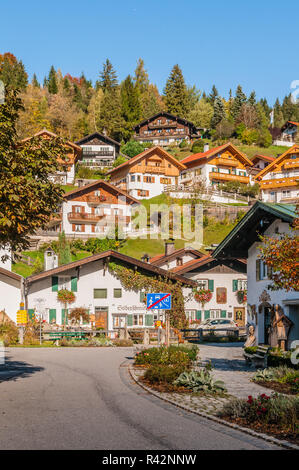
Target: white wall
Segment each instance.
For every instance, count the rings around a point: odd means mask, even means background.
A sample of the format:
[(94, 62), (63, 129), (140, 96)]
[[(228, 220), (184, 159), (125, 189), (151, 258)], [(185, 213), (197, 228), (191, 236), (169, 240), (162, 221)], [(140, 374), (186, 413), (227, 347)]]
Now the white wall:
[(15, 280), (4, 274), (0, 273), (0, 311), (4, 310), (9, 317), (10, 317), (12, 321), (16, 322), (16, 314), (20, 307), (21, 297), (21, 281)]
[[(137, 199), (145, 199), (154, 197), (159, 195), (163, 193), (165, 188), (168, 185), (160, 182), (160, 178), (168, 178), (171, 182), (168, 184), (175, 185), (175, 177), (166, 176), (163, 174), (157, 174), (143, 173), (145, 174), (137, 173), (131, 173), (127, 175), (127, 189), (130, 195)], [(138, 190), (144, 190), (149, 191), (149, 195), (144, 197), (138, 195)], [(155, 183), (150, 183), (144, 182), (144, 177), (155, 177)], [(135, 176), (135, 181), (131, 181), (131, 176)], [(140, 181), (136, 181), (138, 176), (140, 177)]]
[[(269, 304), (273, 305), (278, 304), (283, 308), (285, 314), (289, 317), (290, 311), (290, 306), (286, 305), (285, 301), (298, 299), (298, 306), (299, 304), (299, 293), (294, 291), (288, 292), (284, 290), (280, 290), (274, 291), (268, 290), (268, 286), (272, 282), (267, 279), (256, 281), (256, 261), (260, 254), (258, 247), (261, 243), (256, 241), (250, 248), (248, 252), (247, 272), (248, 276), (248, 304), (255, 305), (257, 311), (260, 304), (261, 303), (259, 299), (262, 293), (266, 291), (270, 297)], [(259, 343), (264, 343), (264, 313), (257, 314), (258, 318), (257, 326), (253, 318), (248, 315), (248, 320), (252, 323), (256, 325), (256, 333)], [(265, 232), (265, 236), (275, 236), (275, 230), (277, 227), (280, 233), (290, 233), (289, 225), (278, 220), (276, 220)], [(299, 339), (299, 316), (297, 316), (297, 325), (291, 332), (289, 340)], [(294, 322), (294, 314), (292, 319)]]

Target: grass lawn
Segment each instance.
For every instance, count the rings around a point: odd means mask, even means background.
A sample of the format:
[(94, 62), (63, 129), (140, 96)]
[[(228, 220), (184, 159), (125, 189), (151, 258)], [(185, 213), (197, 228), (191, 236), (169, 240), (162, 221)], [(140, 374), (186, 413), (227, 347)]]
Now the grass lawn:
[(61, 186), (65, 193), (69, 192), (73, 190), (78, 189), (78, 187), (73, 185), (61, 185)]
[(208, 225), (204, 230), (204, 246), (211, 246), (211, 244), (219, 244), (228, 234), (233, 228), (235, 224), (221, 225), (223, 224), (218, 223), (214, 225)]
[[(155, 256), (155, 255), (164, 253), (165, 247), (165, 240), (157, 239), (159, 240), (145, 239), (127, 239), (124, 245), (120, 248), (120, 252), (129, 256), (139, 259), (146, 253), (151, 257)], [(178, 249), (182, 248), (186, 245), (184, 240), (175, 240), (175, 248)]]
[(270, 147), (266, 148), (255, 146), (242, 145), (244, 144), (237, 146), (241, 151), (247, 155), (249, 159), (252, 159), (254, 155), (259, 154), (263, 154), (261, 155), (276, 157), (280, 155), (286, 151), (289, 147), (281, 146), (277, 146), (271, 145)]

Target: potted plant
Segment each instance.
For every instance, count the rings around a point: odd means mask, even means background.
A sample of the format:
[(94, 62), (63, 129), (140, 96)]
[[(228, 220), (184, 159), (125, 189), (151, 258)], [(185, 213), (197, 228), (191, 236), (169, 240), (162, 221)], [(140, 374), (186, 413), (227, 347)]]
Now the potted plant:
[(247, 301), (247, 290), (241, 290), (237, 291), (237, 299), (240, 304), (242, 303), (246, 303)]
[(66, 320), (68, 315), (67, 308), (68, 304), (75, 302), (76, 298), (74, 293), (73, 292), (66, 289), (60, 289), (62, 290), (58, 291), (57, 296), (58, 301), (64, 304), (65, 309), (64, 322), (64, 328), (65, 330)]
[(212, 291), (208, 289), (204, 289), (200, 288), (202, 289), (196, 290), (194, 292), (194, 297), (197, 302), (201, 303), (204, 308), (204, 306), (205, 304), (211, 300), (212, 296)]

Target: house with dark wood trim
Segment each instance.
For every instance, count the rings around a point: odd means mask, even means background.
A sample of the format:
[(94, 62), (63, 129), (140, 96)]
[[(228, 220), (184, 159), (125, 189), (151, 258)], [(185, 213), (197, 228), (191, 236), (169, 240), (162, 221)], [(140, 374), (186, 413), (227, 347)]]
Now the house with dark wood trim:
[(111, 138), (104, 134), (98, 132), (94, 132), (76, 142), (76, 145), (80, 146), (82, 150), (82, 154), (80, 159), (79, 159), (78, 163), (93, 169), (102, 168), (112, 168), (114, 162), (119, 155), (120, 149), (120, 143)]

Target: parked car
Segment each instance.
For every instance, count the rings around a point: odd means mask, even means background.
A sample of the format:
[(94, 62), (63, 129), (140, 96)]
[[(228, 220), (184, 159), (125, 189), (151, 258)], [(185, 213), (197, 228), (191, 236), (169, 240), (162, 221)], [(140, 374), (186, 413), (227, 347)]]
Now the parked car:
[[(215, 330), (215, 335), (223, 335), (230, 334), (230, 329), (232, 332), (239, 328), (237, 323), (233, 320), (227, 319), (209, 319), (204, 321), (199, 325), (198, 324), (198, 329), (202, 329), (203, 331), (208, 330)], [(228, 331), (218, 331), (218, 333), (217, 334), (217, 330), (222, 330), (220, 329), (224, 329)]]

